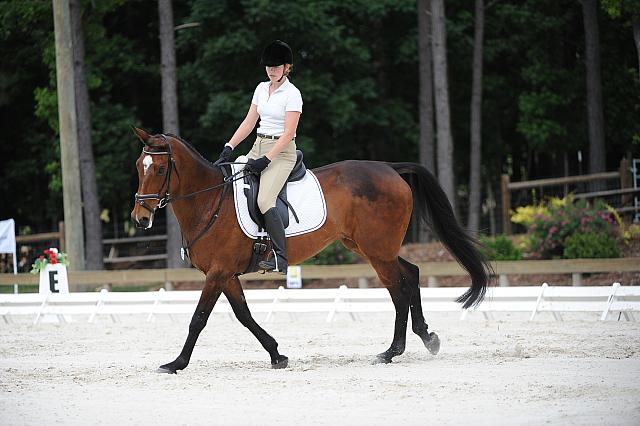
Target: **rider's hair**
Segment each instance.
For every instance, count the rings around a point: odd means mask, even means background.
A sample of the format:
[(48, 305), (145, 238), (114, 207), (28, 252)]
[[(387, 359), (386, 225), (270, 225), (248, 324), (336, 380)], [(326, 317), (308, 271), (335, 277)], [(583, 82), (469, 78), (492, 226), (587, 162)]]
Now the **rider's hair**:
[(289, 67), (284, 73), (284, 77), (285, 76), (289, 77), (288, 76), (290, 73), (293, 67), (293, 64), (289, 64), (288, 63)]

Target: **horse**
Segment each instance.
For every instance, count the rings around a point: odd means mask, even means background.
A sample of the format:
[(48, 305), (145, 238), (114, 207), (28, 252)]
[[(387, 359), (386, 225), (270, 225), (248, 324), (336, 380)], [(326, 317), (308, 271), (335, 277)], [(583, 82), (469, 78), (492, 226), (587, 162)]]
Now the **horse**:
[[(337, 240), (369, 262), (388, 291), (395, 308), (395, 321), (393, 338), (389, 348), (375, 357), (374, 362), (387, 364), (405, 351), (408, 316), (411, 312), (412, 331), (419, 336), (430, 353), (437, 354), (440, 348), (440, 340), (437, 334), (429, 330), (422, 311), (419, 281), (419, 267), (398, 256), (414, 207), (419, 217), (430, 225), (444, 245), (468, 273), (472, 284), (457, 300), (466, 309), (483, 301), (489, 277), (490, 265), (479, 249), (478, 243), (458, 223), (448, 199), (435, 177), (420, 164), (348, 160), (313, 169), (323, 191), (327, 210), (326, 222), (318, 229), (310, 233), (286, 238), (286, 248), (290, 264), (297, 264), (316, 254), (331, 243)], [(288, 358), (278, 352), (278, 343), (253, 318), (246, 302), (238, 275), (245, 271), (251, 259), (253, 241), (243, 233), (237, 222), (232, 191), (227, 190), (231, 183), (222, 170), (224, 166), (208, 161), (188, 143), (175, 135), (167, 134), (150, 135), (142, 129), (132, 128), (144, 147), (136, 163), (139, 181), (131, 218), (137, 227), (151, 229), (156, 210), (171, 205), (183, 235), (183, 248), (187, 248), (193, 266), (205, 274), (205, 284), (188, 328), (188, 334), (182, 350), (175, 360), (159, 367), (158, 372), (174, 373), (187, 367), (197, 340), (206, 323), (219, 296), (224, 293), (237, 319), (254, 335), (270, 356), (272, 369), (288, 367)]]

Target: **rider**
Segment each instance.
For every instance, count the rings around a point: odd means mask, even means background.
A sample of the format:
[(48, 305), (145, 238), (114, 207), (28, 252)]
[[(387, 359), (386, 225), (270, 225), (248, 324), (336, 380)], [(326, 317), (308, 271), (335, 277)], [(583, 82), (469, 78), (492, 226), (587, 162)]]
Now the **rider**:
[(271, 239), (275, 255), (267, 261), (261, 261), (258, 266), (265, 271), (286, 274), (288, 265), (285, 247), (285, 233), (282, 220), (275, 207), (277, 198), (296, 162), (296, 150), (295, 137), (303, 103), (301, 93), (287, 78), (293, 63), (293, 52), (287, 43), (277, 40), (264, 47), (259, 65), (264, 66), (269, 80), (258, 84), (254, 92), (253, 97), (248, 113), (220, 154), (220, 161), (229, 161), (232, 150), (251, 133), (260, 118), (260, 122), (257, 132), (257, 137), (248, 155), (249, 159), (245, 169), (260, 175), (260, 184), (257, 202), (260, 210), (263, 214), (266, 230)]

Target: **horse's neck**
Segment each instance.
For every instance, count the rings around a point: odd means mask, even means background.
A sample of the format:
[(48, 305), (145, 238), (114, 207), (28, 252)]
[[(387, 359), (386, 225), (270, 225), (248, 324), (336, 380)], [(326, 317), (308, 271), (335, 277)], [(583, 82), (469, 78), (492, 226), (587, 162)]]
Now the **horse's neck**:
[(188, 161), (183, 161), (175, 163), (179, 174), (179, 183), (173, 190), (173, 194), (178, 200), (171, 204), (185, 240), (190, 243), (208, 223), (220, 199), (222, 187), (208, 190), (193, 196), (187, 195), (223, 184), (223, 176), (219, 170), (207, 166), (196, 160)]

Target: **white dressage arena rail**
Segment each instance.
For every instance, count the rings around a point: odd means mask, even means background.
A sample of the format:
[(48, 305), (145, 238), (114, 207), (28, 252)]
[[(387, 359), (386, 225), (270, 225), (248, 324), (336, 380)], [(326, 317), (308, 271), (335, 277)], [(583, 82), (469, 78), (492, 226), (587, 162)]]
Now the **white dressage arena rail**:
[[(626, 320), (635, 320), (633, 312), (640, 312), (640, 286), (623, 286), (616, 282), (612, 286), (580, 287), (550, 286), (546, 283), (539, 286), (489, 288), (484, 302), (476, 308), (463, 311), (455, 300), (465, 290), (459, 287), (441, 288), (421, 288), (422, 305), (425, 312), (459, 312), (461, 320), (481, 312), (486, 319), (496, 312), (525, 312), (532, 321), (540, 312), (551, 312), (556, 320), (562, 320), (562, 313), (571, 312), (597, 313), (602, 321), (616, 314), (619, 320), (623, 314)], [(13, 317), (32, 317), (34, 325), (45, 318), (63, 322), (82, 320), (93, 322), (99, 317), (109, 316), (115, 323), (119, 315), (145, 315), (148, 322), (161, 315), (193, 314), (201, 291), (166, 291), (162, 289), (155, 292), (109, 292), (105, 290), (90, 293), (44, 294), (0, 294), (0, 314), (6, 323), (10, 323)], [(356, 321), (359, 313), (394, 312), (394, 308), (387, 290), (383, 288), (349, 288), (343, 285), (338, 288), (322, 289), (285, 289), (245, 290), (245, 297), (253, 314), (265, 314), (264, 321), (270, 321), (276, 313), (287, 313), (293, 317), (298, 313), (326, 313), (326, 322), (332, 321), (337, 314), (347, 313)], [(231, 307), (225, 297), (221, 296), (212, 313), (233, 315)]]

